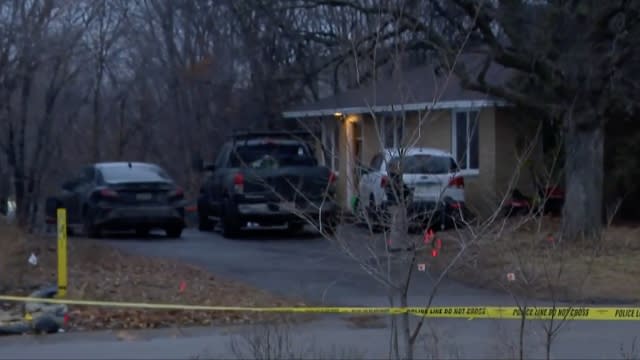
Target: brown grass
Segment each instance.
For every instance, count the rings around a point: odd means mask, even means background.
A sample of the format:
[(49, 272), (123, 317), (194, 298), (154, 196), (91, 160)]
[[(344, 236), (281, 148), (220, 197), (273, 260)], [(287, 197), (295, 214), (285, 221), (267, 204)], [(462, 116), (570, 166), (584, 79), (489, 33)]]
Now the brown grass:
[[(95, 241), (79, 238), (69, 238), (69, 286), (68, 297), (73, 299), (205, 305), (246, 306), (282, 306), (305, 305), (301, 302), (281, 298), (251, 287), (217, 277), (197, 267), (163, 259), (129, 255)], [(57, 268), (56, 241), (54, 237), (29, 236), (4, 223), (0, 223), (0, 289), (2, 294), (27, 295), (36, 288), (48, 284), (56, 284)], [(217, 323), (244, 323), (275, 320), (308, 320), (309, 317), (298, 316), (294, 318), (282, 315), (233, 312), (207, 312), (122, 309), (71, 306), (71, 324), (73, 330), (92, 329), (113, 329), (152, 328), (170, 326), (207, 325)], [(38, 257), (38, 266), (31, 266), (26, 260), (33, 251)], [(187, 286), (183, 291), (178, 291), (183, 280)]]
[[(601, 245), (587, 242), (577, 243), (558, 241), (559, 224), (556, 220), (544, 219), (540, 227), (535, 223), (531, 223), (515, 231), (504, 231), (500, 236), (494, 235), (481, 239), (468, 247), (461, 258), (449, 273), (449, 277), (474, 286), (503, 290), (519, 295), (535, 298), (563, 301), (614, 302), (637, 303), (640, 299), (640, 247), (640, 227), (612, 227), (606, 230)], [(459, 235), (451, 232), (445, 232), (438, 235), (443, 240), (443, 249), (435, 259), (429, 254), (422, 254), (420, 262), (428, 262), (433, 270), (443, 270), (460, 248)], [(516, 281), (508, 281), (507, 273), (514, 273)]]

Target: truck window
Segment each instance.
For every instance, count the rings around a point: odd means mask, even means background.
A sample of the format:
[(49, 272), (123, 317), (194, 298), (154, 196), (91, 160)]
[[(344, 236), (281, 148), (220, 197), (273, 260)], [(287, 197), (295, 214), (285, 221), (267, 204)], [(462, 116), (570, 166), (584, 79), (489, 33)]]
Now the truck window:
[(316, 166), (317, 162), (315, 158), (309, 151), (307, 145), (300, 143), (289, 143), (285, 144), (281, 143), (262, 143), (258, 144), (238, 144), (231, 156), (231, 167), (270, 167), (293, 166)]
[(421, 154), (419, 155), (410, 155), (403, 158), (394, 157), (389, 163), (388, 168), (399, 170), (402, 168), (404, 174), (446, 174), (456, 172), (458, 171), (457, 166), (453, 158), (446, 156), (439, 156), (433, 155)]

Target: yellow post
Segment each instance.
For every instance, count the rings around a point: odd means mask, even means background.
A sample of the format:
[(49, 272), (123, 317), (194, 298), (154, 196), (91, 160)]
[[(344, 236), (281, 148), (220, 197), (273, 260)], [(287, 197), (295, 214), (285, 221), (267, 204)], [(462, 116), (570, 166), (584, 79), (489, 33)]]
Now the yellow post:
[(66, 296), (67, 288), (67, 216), (66, 209), (60, 207), (57, 211), (57, 231), (58, 235), (57, 242), (58, 268), (58, 288), (57, 297), (62, 298)]

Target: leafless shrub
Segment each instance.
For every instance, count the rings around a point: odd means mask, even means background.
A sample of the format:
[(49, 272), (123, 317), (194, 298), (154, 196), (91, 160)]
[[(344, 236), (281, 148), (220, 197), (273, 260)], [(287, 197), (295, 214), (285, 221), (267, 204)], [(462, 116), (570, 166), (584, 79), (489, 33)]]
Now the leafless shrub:
[(460, 343), (456, 339), (455, 334), (451, 331), (444, 331), (440, 328), (432, 323), (429, 323), (423, 336), (423, 343), (425, 347), (426, 359), (438, 360), (439, 359), (463, 359), (465, 358), (463, 350), (460, 349)]
[(230, 348), (233, 354), (239, 359), (253, 359), (260, 360), (283, 359), (328, 359), (364, 359), (363, 354), (354, 348), (348, 348), (333, 346), (332, 345), (328, 351), (318, 347), (314, 342), (309, 339), (303, 339), (295, 336), (295, 330), (288, 324), (263, 324), (254, 327), (241, 335), (235, 335), (230, 342)]
[(633, 340), (629, 346), (622, 344), (620, 346), (620, 354), (622, 359), (625, 360), (635, 360), (640, 359), (640, 347), (637, 336), (636, 338), (635, 336)]

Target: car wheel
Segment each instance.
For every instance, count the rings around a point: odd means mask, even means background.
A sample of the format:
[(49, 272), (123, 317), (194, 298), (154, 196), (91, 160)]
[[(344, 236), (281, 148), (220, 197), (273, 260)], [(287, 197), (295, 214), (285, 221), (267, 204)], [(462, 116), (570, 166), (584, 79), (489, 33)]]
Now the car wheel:
[(240, 236), (241, 226), (237, 214), (230, 199), (224, 199), (224, 210), (222, 214), (220, 223), (222, 228), (222, 235), (226, 238), (236, 238)]
[(356, 221), (360, 224), (367, 224), (368, 214), (368, 209), (367, 204), (369, 204), (365, 201), (358, 201), (356, 211)]
[(167, 237), (175, 239), (180, 238), (183, 230), (183, 227), (181, 226), (171, 226), (166, 228), (165, 229), (166, 235)]
[(328, 217), (323, 217), (320, 224), (320, 232), (325, 235), (328, 236), (334, 236), (337, 230), (337, 229), (339, 222), (336, 216), (330, 216)]
[(87, 209), (84, 212), (83, 227), (83, 231), (85, 235), (89, 238), (100, 238), (102, 234), (100, 227), (94, 223), (94, 219), (93, 215), (91, 211)]
[(150, 230), (149, 228), (143, 227), (139, 227), (135, 229), (136, 237), (139, 237), (144, 238), (149, 236)]
[(294, 234), (300, 233), (304, 229), (305, 223), (295, 222), (289, 222), (287, 225), (287, 229), (289, 233)]
[(384, 229), (382, 222), (385, 219), (382, 213), (382, 209), (375, 204), (375, 200), (373, 194), (370, 194), (369, 205), (367, 209), (368, 223), (372, 224), (371, 225), (371, 231), (376, 232), (380, 232)]

